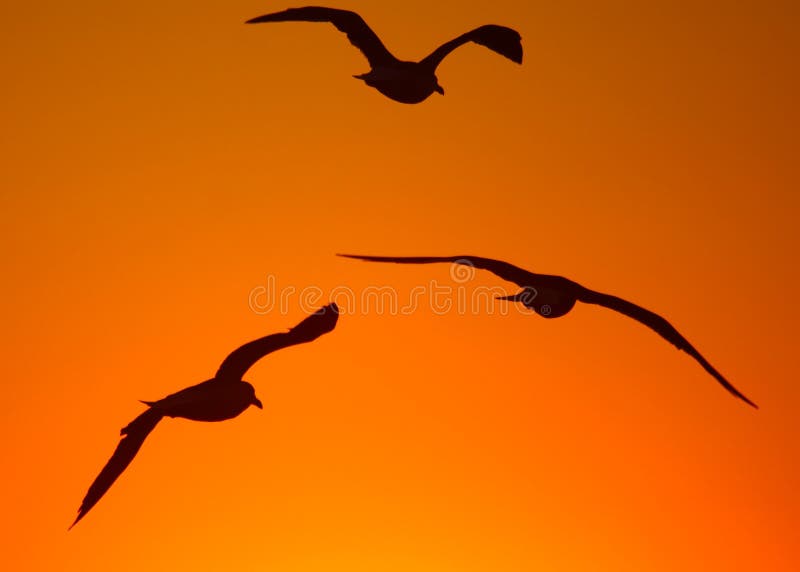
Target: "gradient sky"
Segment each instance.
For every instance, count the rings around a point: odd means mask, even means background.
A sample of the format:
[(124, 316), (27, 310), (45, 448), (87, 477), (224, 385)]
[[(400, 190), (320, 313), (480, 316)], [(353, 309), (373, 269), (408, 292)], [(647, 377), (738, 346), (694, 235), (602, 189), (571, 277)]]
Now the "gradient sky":
[[(293, 5), (265, 1), (3, 2), (0, 168), (4, 390), (1, 429), (3, 568), (10, 570), (370, 571), (792, 571), (800, 569), (798, 302), (798, 10), (796, 1), (648, 1), (345, 2), (337, 6), (358, 10), (397, 56), (416, 60), (444, 41), (485, 22), (511, 25), (522, 33), (526, 62), (520, 67), (478, 46), (464, 46), (444, 61), (437, 76), (448, 94), (411, 107), (392, 102), (349, 76), (367, 71), (366, 61), (333, 27), (321, 24), (242, 25), (245, 19)], [(639, 324), (601, 308), (579, 306), (565, 318), (549, 321), (516, 312), (435, 311), (424, 297), (414, 312), (369, 311), (359, 297), (370, 287), (392, 286), (401, 303), (418, 287), (516, 289), (485, 272), (455, 283), (447, 265), (414, 267), (369, 264), (336, 258), (334, 252), (404, 255), (474, 254), (504, 259), (534, 271), (563, 275), (661, 312), (742, 391), (762, 407), (758, 412), (731, 397), (692, 360)], [(126, 472), (84, 520), (67, 534), (83, 494), (117, 445), (118, 431), (143, 409), (136, 399), (155, 399), (210, 377), (228, 352), (251, 339), (290, 327), (305, 315), (298, 296), (264, 314), (252, 306), (252, 294), (274, 289), (318, 287), (322, 302), (349, 287), (353, 293), (334, 334), (272, 355), (247, 373), (265, 406), (219, 425), (167, 419), (156, 429)]]

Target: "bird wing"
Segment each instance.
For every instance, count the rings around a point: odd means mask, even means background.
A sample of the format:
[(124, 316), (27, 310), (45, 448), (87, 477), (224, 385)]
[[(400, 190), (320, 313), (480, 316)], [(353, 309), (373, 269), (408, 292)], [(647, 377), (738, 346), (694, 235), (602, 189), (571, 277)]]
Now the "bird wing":
[(389, 52), (380, 39), (366, 23), (360, 15), (351, 11), (322, 7), (304, 7), (290, 9), (253, 18), (245, 22), (250, 24), (255, 23), (296, 21), (319, 22), (330, 22), (340, 31), (346, 34), (350, 42), (364, 54), (372, 67), (389, 64), (397, 61), (395, 57)]
[(148, 409), (127, 426), (121, 430), (122, 438), (112, 456), (91, 485), (82, 502), (75, 520), (70, 528), (74, 527), (104, 495), (120, 475), (127, 467), (136, 455), (144, 441), (161, 419), (162, 415), (154, 409)]
[(465, 43), (472, 42), (482, 45), (496, 52), (517, 63), (522, 64), (523, 52), (520, 33), (508, 27), (496, 25), (484, 25), (460, 36), (442, 45), (420, 62), (424, 66), (433, 71), (449, 53)]
[(334, 302), (318, 310), (313, 314), (285, 333), (272, 334), (248, 343), (240, 347), (227, 356), (219, 368), (215, 376), (216, 380), (240, 381), (248, 369), (260, 359), (270, 353), (289, 346), (310, 342), (335, 328), (338, 318), (338, 308)]
[(432, 257), (400, 257), (372, 256), (349, 254), (338, 254), (338, 256), (374, 262), (385, 262), (405, 264), (417, 264), (440, 263), (446, 262), (488, 270), (503, 279), (517, 284), (521, 287), (532, 286), (540, 276), (505, 262), (497, 260), (467, 255)]
[(759, 407), (740, 392), (701, 355), (666, 319), (646, 309), (618, 297), (593, 291), (583, 287), (578, 297), (581, 302), (599, 305), (614, 310), (638, 321), (656, 332), (679, 349), (684, 351), (690, 355), (729, 392), (755, 408)]

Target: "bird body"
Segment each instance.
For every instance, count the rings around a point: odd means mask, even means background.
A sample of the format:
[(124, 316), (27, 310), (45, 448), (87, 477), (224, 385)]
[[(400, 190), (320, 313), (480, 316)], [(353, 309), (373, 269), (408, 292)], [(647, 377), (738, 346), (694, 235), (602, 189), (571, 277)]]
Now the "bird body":
[(144, 441), (163, 417), (178, 417), (195, 421), (216, 422), (235, 418), (252, 405), (260, 409), (264, 406), (256, 396), (254, 386), (241, 379), (253, 364), (269, 353), (293, 345), (309, 342), (334, 329), (338, 318), (338, 309), (335, 303), (322, 308), (286, 333), (272, 334), (243, 345), (227, 356), (213, 378), (181, 390), (156, 401), (142, 401), (149, 408), (120, 431), (122, 437), (114, 453), (91, 485), (82, 502), (75, 520), (70, 528), (77, 524), (102, 497), (135, 457)]
[(413, 104), (422, 102), (435, 92), (444, 95), (444, 90), (439, 84), (435, 73), (438, 66), (449, 53), (465, 43), (472, 42), (486, 47), (517, 63), (521, 63), (523, 55), (520, 34), (511, 28), (491, 24), (478, 27), (440, 46), (424, 59), (418, 62), (400, 60), (390, 53), (376, 34), (357, 13), (345, 10), (313, 6), (307, 6), (264, 15), (248, 20), (248, 24), (297, 21), (314, 22), (329, 22), (346, 35), (352, 44), (364, 54), (372, 68), (369, 72), (354, 76), (389, 98), (402, 103)]
[[(568, 280), (555, 276), (543, 276), (539, 287), (526, 287), (520, 292), (512, 296), (500, 297), (502, 299), (519, 302), (542, 317), (549, 319), (565, 316), (574, 307), (578, 298), (571, 288)], [(556, 287), (559, 282), (562, 287)], [(548, 281), (554, 285), (547, 285)]]
[(438, 80), (435, 74), (418, 74), (418, 65), (414, 62), (398, 62), (398, 65), (390, 66), (380, 66), (372, 69), (366, 73), (354, 76), (386, 96), (401, 103), (413, 104), (422, 102), (435, 92), (444, 94), (443, 88), (438, 84)]
[(191, 420), (211, 422), (227, 420), (236, 417), (252, 405), (262, 409), (262, 404), (256, 397), (254, 387), (249, 383), (244, 381), (220, 382), (216, 377), (198, 384), (184, 389), (154, 402), (143, 402), (162, 416), (186, 418)]
[(492, 259), (467, 255), (432, 257), (395, 257), (342, 254), (338, 256), (374, 262), (386, 262), (406, 264), (452, 263), (488, 270), (503, 279), (517, 284), (523, 289), (516, 294), (499, 298), (521, 303), (544, 318), (556, 318), (567, 314), (578, 301), (585, 303), (603, 306), (625, 315), (643, 324), (679, 349), (689, 354), (730, 393), (755, 408), (755, 404), (737, 389), (702, 356), (699, 351), (662, 316), (621, 298), (592, 290), (561, 276), (533, 273), (505, 262)]

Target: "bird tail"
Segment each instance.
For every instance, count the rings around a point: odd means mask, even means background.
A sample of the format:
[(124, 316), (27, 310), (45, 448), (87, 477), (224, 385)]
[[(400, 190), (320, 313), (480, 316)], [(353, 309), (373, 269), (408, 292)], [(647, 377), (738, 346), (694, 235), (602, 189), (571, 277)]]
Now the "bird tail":
[(122, 438), (112, 456), (90, 487), (83, 500), (75, 520), (69, 528), (74, 527), (102, 497), (137, 454), (145, 439), (163, 417), (161, 413), (151, 408), (144, 412), (120, 431)]
[(497, 301), (498, 300), (515, 301), (520, 301), (520, 293), (519, 293), (512, 295), (500, 296), (496, 296)]

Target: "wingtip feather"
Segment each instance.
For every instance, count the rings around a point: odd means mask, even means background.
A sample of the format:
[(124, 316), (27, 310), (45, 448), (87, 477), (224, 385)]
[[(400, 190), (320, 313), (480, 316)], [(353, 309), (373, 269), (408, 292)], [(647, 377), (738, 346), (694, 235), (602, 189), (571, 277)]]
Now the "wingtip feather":
[(743, 395), (741, 393), (738, 397), (746, 403), (752, 407), (757, 410), (759, 410), (759, 406), (755, 403)]
[(252, 18), (243, 22), (246, 24), (253, 24), (269, 22), (273, 21), (272, 17), (271, 19), (272, 14), (268, 15), (264, 15)]
[(79, 509), (78, 515), (73, 522), (68, 528), (67, 531), (70, 531), (83, 517), (85, 513), (80, 510)]

